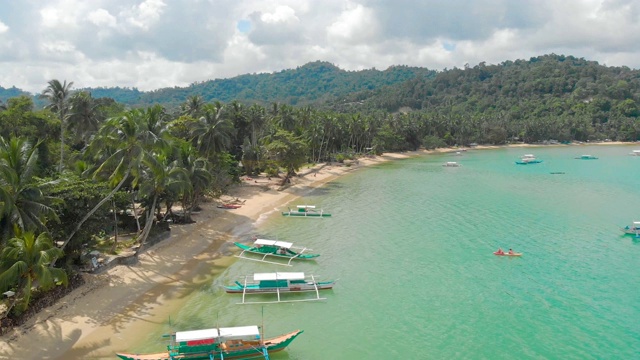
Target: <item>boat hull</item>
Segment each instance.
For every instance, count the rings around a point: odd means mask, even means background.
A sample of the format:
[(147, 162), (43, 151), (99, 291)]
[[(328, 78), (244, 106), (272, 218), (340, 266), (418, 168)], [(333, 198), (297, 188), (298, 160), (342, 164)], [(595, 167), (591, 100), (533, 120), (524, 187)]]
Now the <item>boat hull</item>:
[(282, 212), (283, 217), (284, 216), (293, 217), (329, 217), (332, 215), (328, 213), (304, 212), (295, 212), (291, 211), (293, 212)]
[(533, 160), (529, 161), (516, 161), (515, 163), (519, 165), (524, 165), (533, 164), (542, 163), (542, 160)]
[[(261, 350), (259, 342), (253, 341), (251, 342), (245, 342), (244, 346), (235, 350), (223, 350), (219, 348), (217, 343), (215, 348), (207, 351), (170, 354), (169, 351), (146, 354), (139, 354), (119, 353), (115, 354), (121, 359), (126, 360), (201, 360), (228, 359), (247, 359), (265, 356)], [(272, 354), (283, 350), (299, 335), (303, 332), (301, 329), (263, 341), (268, 354)]]
[(494, 255), (499, 256), (517, 257), (522, 256), (522, 253), (512, 253), (514, 254), (505, 253), (499, 254), (501, 253), (494, 252)]
[[(316, 287), (312, 284), (293, 284), (288, 287), (261, 287), (258, 285), (247, 285), (246, 288), (238, 285), (234, 286), (225, 286), (225, 291), (228, 293), (237, 293), (256, 294), (265, 293), (263, 294), (280, 293), (293, 293), (302, 292), (315, 291)], [(336, 281), (327, 281), (325, 282), (316, 282), (317, 290), (331, 290), (334, 286)]]

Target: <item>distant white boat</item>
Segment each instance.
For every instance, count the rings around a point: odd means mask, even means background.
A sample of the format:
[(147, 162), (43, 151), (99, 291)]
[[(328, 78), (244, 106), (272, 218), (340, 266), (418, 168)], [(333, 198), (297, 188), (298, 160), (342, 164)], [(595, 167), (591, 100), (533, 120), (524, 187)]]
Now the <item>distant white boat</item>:
[(640, 150), (634, 150), (630, 153), (629, 154), (629, 155), (636, 156), (640, 156)]
[(459, 167), (462, 165), (456, 162), (447, 162), (442, 165), (442, 166), (447, 167)]

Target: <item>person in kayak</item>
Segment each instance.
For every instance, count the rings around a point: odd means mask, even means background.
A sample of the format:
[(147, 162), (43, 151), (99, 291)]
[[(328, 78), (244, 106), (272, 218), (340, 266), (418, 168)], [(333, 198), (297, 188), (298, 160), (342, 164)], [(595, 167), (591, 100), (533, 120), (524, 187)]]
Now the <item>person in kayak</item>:
[(501, 255), (505, 253), (503, 251), (500, 247), (496, 252), (496, 254), (497, 254)]
[(509, 249), (508, 253), (509, 255), (513, 255), (514, 253), (512, 249)]

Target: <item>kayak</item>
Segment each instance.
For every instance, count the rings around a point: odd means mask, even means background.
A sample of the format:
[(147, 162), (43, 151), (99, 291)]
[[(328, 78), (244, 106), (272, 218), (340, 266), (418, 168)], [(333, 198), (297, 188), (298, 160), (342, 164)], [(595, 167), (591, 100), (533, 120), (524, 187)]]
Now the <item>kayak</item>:
[(501, 253), (495, 252), (492, 254), (499, 256), (520, 256), (523, 254), (521, 253), (515, 253), (511, 254), (507, 253)]

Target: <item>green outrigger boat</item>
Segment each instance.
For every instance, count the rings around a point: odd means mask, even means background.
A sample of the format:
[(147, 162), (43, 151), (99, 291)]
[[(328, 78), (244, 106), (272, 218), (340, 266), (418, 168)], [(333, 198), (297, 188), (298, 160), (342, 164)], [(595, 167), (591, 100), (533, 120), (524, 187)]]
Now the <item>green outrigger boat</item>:
[[(274, 273), (256, 273), (251, 276), (248, 275), (244, 276), (242, 282), (236, 280), (234, 285), (224, 286), (226, 292), (233, 294), (242, 294), (242, 300), (239, 304), (260, 304), (327, 300), (324, 298), (320, 297), (319, 291), (332, 289), (337, 280), (323, 281), (319, 281), (312, 275), (305, 276), (304, 272), (276, 272)], [(246, 301), (246, 295), (254, 295), (270, 294), (276, 294), (278, 300), (274, 301)], [(292, 293), (303, 293), (306, 292), (314, 292), (316, 297), (299, 298), (284, 300), (282, 295)]]
[[(305, 253), (306, 251), (311, 250), (304, 247), (295, 247), (292, 243), (288, 242), (264, 239), (256, 239), (252, 246), (247, 245), (237, 242), (233, 242), (236, 246), (243, 250), (237, 257), (249, 260), (269, 263), (273, 264), (291, 266), (291, 262), (294, 260), (311, 260), (321, 256), (318, 254)], [(270, 261), (265, 260), (268, 258), (287, 260), (286, 263)], [(253, 254), (261, 256), (253, 258), (246, 256), (248, 254)]]
[(167, 347), (167, 351), (158, 353), (142, 354), (117, 353), (118, 358), (126, 360), (213, 360), (236, 359), (248, 359), (262, 357), (269, 360), (269, 354), (283, 350), (299, 335), (304, 331), (298, 330), (268, 339), (261, 339), (259, 326), (244, 326), (242, 327), (218, 328), (176, 332), (170, 335), (170, 343)]
[(330, 217), (331, 215), (330, 213), (326, 213), (321, 209), (316, 211), (316, 206), (310, 205), (298, 205), (295, 210), (288, 208), (288, 211), (282, 212), (282, 216), (295, 217)]

